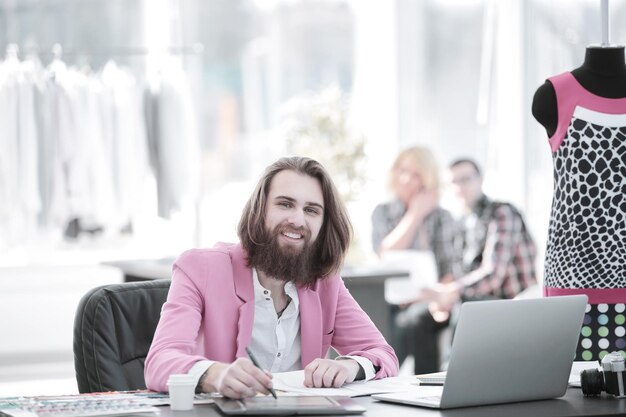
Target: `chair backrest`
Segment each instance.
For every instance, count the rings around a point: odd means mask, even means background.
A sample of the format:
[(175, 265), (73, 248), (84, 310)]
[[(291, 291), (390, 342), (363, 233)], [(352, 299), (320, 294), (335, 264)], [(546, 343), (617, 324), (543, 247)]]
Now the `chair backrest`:
[(76, 376), (80, 393), (145, 389), (144, 370), (144, 362), (153, 339), (154, 333), (159, 320), (162, 306), (166, 299), (171, 280), (153, 280), (100, 286), (89, 291), (80, 301), (75, 318), (73, 347)]

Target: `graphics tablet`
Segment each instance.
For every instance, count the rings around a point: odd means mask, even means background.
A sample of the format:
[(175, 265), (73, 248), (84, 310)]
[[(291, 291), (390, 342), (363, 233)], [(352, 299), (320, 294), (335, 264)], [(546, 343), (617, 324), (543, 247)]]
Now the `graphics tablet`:
[(257, 396), (240, 400), (221, 398), (215, 399), (215, 403), (222, 413), (229, 415), (298, 415), (302, 414), (309, 415), (345, 415), (362, 414), (367, 410), (349, 397), (300, 396), (279, 396), (276, 400), (271, 396)]

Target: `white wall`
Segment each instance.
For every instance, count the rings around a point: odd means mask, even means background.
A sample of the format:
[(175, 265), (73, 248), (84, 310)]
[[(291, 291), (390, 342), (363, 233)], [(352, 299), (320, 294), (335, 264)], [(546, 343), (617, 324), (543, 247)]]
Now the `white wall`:
[(10, 379), (20, 379), (20, 374), (28, 365), (61, 362), (67, 363), (73, 361), (72, 341), (74, 317), (81, 297), (92, 288), (103, 284), (123, 282), (122, 272), (116, 268), (99, 265), (74, 265), (70, 266), (48, 265), (0, 267), (0, 382)]

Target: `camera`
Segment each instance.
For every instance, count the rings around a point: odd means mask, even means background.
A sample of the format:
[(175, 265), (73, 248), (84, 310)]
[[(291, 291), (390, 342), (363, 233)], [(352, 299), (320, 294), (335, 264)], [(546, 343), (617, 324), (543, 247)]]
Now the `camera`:
[(617, 398), (626, 398), (625, 388), (626, 386), (626, 373), (625, 360), (619, 352), (613, 352), (605, 355), (601, 362), (602, 370), (594, 369), (583, 370), (580, 374), (582, 391), (585, 396), (599, 396), (603, 390)]

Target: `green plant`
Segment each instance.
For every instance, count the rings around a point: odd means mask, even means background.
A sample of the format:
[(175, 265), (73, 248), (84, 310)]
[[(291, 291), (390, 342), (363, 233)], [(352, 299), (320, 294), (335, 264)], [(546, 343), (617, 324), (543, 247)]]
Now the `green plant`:
[(296, 97), (288, 101), (283, 108), (281, 125), (288, 152), (298, 155), (312, 158), (323, 164), (332, 177), (345, 203), (355, 201), (361, 192), (366, 180), (365, 165), (366, 161), (365, 148), (365, 137), (351, 129), (348, 122), (349, 111), (348, 100), (338, 87), (330, 87), (316, 94), (307, 94)]

